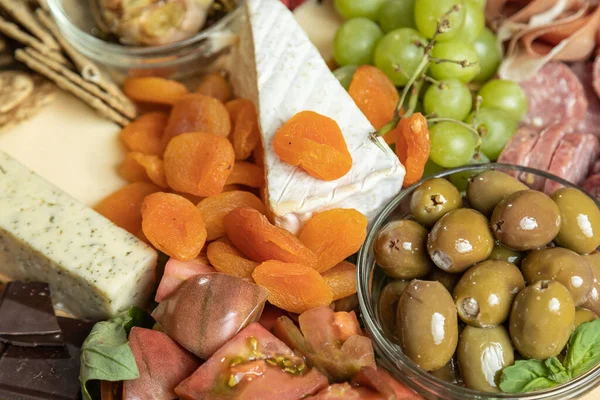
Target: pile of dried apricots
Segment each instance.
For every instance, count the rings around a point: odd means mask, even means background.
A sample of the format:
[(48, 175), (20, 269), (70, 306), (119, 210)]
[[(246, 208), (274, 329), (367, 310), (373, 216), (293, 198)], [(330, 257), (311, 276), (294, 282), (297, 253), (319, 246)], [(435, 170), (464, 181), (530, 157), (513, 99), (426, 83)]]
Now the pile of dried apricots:
[[(358, 251), (365, 238), (368, 221), (364, 215), (353, 209), (333, 209), (316, 214), (306, 224), (297, 237), (273, 224), (263, 197), (265, 192), (263, 157), (257, 113), (253, 103), (246, 99), (232, 99), (232, 92), (226, 78), (220, 73), (205, 75), (195, 92), (191, 93), (182, 83), (155, 77), (132, 78), (125, 82), (124, 91), (131, 98), (150, 110), (122, 129), (121, 138), (128, 151), (117, 172), (130, 183), (95, 206), (98, 212), (175, 260), (190, 262), (196, 260), (223, 273), (251, 280), (269, 290), (269, 302), (279, 308), (297, 314), (353, 295), (356, 291), (356, 266), (344, 259)], [(319, 179), (337, 179), (350, 169), (352, 161), (342, 134), (335, 122), (322, 124), (324, 116), (310, 112), (301, 112), (277, 133), (282, 142), (274, 145), (275, 152), (285, 161), (301, 167)], [(307, 124), (317, 124), (322, 128), (316, 136), (300, 126)], [(319, 157), (320, 152), (335, 155), (333, 164), (321, 161), (332, 157)]]

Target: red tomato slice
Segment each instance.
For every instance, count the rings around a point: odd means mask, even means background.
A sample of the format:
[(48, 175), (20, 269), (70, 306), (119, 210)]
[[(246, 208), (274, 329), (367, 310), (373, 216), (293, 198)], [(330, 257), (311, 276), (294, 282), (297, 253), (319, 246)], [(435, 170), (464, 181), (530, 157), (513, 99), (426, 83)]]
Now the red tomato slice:
[(160, 303), (179, 287), (182, 282), (193, 276), (207, 273), (216, 272), (216, 270), (197, 259), (195, 260), (185, 262), (171, 258), (165, 265), (164, 273), (157, 290), (155, 298), (156, 302)]
[(341, 384), (335, 384), (331, 385), (316, 395), (308, 399), (312, 400), (384, 400), (384, 398), (376, 392), (366, 388), (351, 385), (346, 382)]

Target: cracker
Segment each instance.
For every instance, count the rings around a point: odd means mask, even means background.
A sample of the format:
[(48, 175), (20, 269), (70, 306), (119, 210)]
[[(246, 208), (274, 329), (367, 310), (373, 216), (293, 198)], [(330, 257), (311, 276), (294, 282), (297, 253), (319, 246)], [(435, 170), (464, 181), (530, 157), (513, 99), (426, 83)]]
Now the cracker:
[(114, 84), (111, 80), (106, 78), (97, 65), (77, 51), (62, 35), (55, 21), (49, 15), (41, 9), (36, 9), (36, 15), (43, 26), (51, 32), (62, 47), (64, 51), (70, 58), (81, 75), (84, 79), (95, 84), (119, 100), (122, 104), (122, 108), (127, 111), (127, 114), (137, 114), (136, 105), (128, 98), (125, 95), (118, 86)]
[(24, 63), (31, 69), (53, 81), (57, 86), (70, 93), (87, 103), (91, 107), (104, 116), (122, 126), (128, 124), (130, 120), (109, 106), (101, 100), (75, 84), (65, 77), (46, 66), (41, 64), (26, 51), (20, 49), (15, 52), (16, 59)]
[(60, 46), (49, 32), (40, 26), (39, 22), (36, 19), (28, 4), (22, 0), (0, 0), (0, 7), (13, 17), (13, 19), (30, 32), (34, 36), (38, 38), (42, 42), (50, 49), (60, 51)]
[(20, 105), (26, 98), (30, 96), (34, 88), (34, 83), (30, 75), (23, 72), (11, 71), (0, 72), (0, 113), (5, 113)]
[(1, 32), (10, 37), (27, 46), (34, 48), (46, 56), (51, 58), (58, 62), (68, 64), (68, 61), (59, 53), (49, 48), (36, 38), (21, 30), (17, 25), (6, 20), (0, 17), (0, 32)]
[(43, 78), (37, 76), (33, 78), (34, 84), (34, 89), (30, 96), (25, 99), (19, 106), (5, 113), (0, 113), (0, 130), (4, 130), (14, 126), (36, 115), (48, 104), (53, 100), (56, 92), (56, 88), (55, 85)]
[(37, 62), (53, 70), (66, 77), (70, 81), (103, 101), (113, 108), (127, 117), (132, 119), (136, 117), (136, 112), (132, 113), (123, 107), (121, 102), (115, 97), (99, 88), (98, 86), (85, 80), (78, 74), (61, 64), (46, 58), (43, 55), (32, 48), (26, 48), (25, 51), (38, 61)]

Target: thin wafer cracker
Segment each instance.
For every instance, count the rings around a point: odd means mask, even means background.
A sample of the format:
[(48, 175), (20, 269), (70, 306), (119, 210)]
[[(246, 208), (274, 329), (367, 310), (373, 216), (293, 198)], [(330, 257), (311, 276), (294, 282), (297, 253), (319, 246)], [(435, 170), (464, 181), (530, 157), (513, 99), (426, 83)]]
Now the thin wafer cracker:
[(38, 38), (42, 42), (51, 49), (60, 51), (60, 46), (50, 33), (45, 29), (41, 27), (27, 3), (22, 0), (0, 0), (0, 7), (13, 17), (13, 19), (30, 32), (34, 36)]
[(41, 77), (34, 77), (34, 89), (30, 96), (29, 96), (18, 106), (6, 113), (0, 113), (0, 130), (4, 130), (13, 127), (26, 120), (31, 118), (36, 115), (48, 104), (54, 99), (55, 95), (56, 89), (54, 84)]
[(20, 105), (24, 100), (32, 94), (34, 87), (34, 82), (30, 75), (26, 73), (17, 71), (5, 71), (0, 73), (0, 113), (6, 113)]
[(1, 17), (0, 18), (0, 32), (1, 32), (10, 37), (27, 46), (34, 48), (46, 56), (51, 58), (58, 62), (68, 64), (68, 61), (59, 53), (49, 48), (36, 38), (23, 31), (15, 24), (8, 21)]

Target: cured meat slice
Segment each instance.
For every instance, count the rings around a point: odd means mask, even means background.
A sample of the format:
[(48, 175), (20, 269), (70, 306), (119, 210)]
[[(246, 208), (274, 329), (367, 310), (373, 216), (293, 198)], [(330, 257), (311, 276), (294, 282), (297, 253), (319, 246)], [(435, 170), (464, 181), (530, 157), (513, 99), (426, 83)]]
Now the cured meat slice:
[[(574, 120), (569, 124), (569, 128), (572, 133), (591, 133), (600, 136), (600, 100), (592, 84), (594, 77), (594, 67), (592, 63), (588, 62), (579, 62), (571, 65), (571, 70), (576, 74), (583, 86), (588, 104), (587, 112), (584, 119), (580, 120)], [(598, 72), (600, 75), (600, 70)]]
[[(539, 129), (531, 126), (521, 126), (508, 142), (497, 160), (500, 163), (519, 165), (527, 165), (527, 157), (539, 139), (540, 134)], [(510, 174), (516, 177), (517, 173), (510, 170)]]
[(593, 82), (593, 87), (597, 95), (600, 96), (600, 54), (596, 56), (596, 57), (593, 64), (593, 77), (592, 84)]
[(592, 167), (590, 174), (600, 174), (600, 160), (597, 160)]
[[(521, 164), (541, 170), (547, 170), (550, 166), (553, 155), (567, 131), (566, 125), (562, 123), (556, 123), (545, 128), (540, 135), (539, 139), (526, 158), (526, 164)], [(526, 173), (522, 173), (519, 178), (533, 189), (541, 191), (544, 187), (545, 179), (536, 175)]]
[[(594, 161), (600, 152), (600, 143), (597, 137), (591, 134), (572, 134), (564, 137), (555, 152), (547, 172), (549, 172), (577, 185), (583, 183)], [(562, 187), (559, 183), (547, 180), (544, 187), (544, 191), (549, 195), (558, 189)]]
[(551, 62), (545, 65), (533, 78), (519, 82), (527, 96), (529, 107), (523, 122), (527, 125), (532, 125), (538, 127), (544, 127), (554, 122), (560, 121), (577, 120), (585, 118), (588, 104), (583, 86), (575, 74), (563, 62)]
[(594, 174), (587, 178), (582, 187), (589, 194), (599, 200), (600, 200), (600, 174)]

